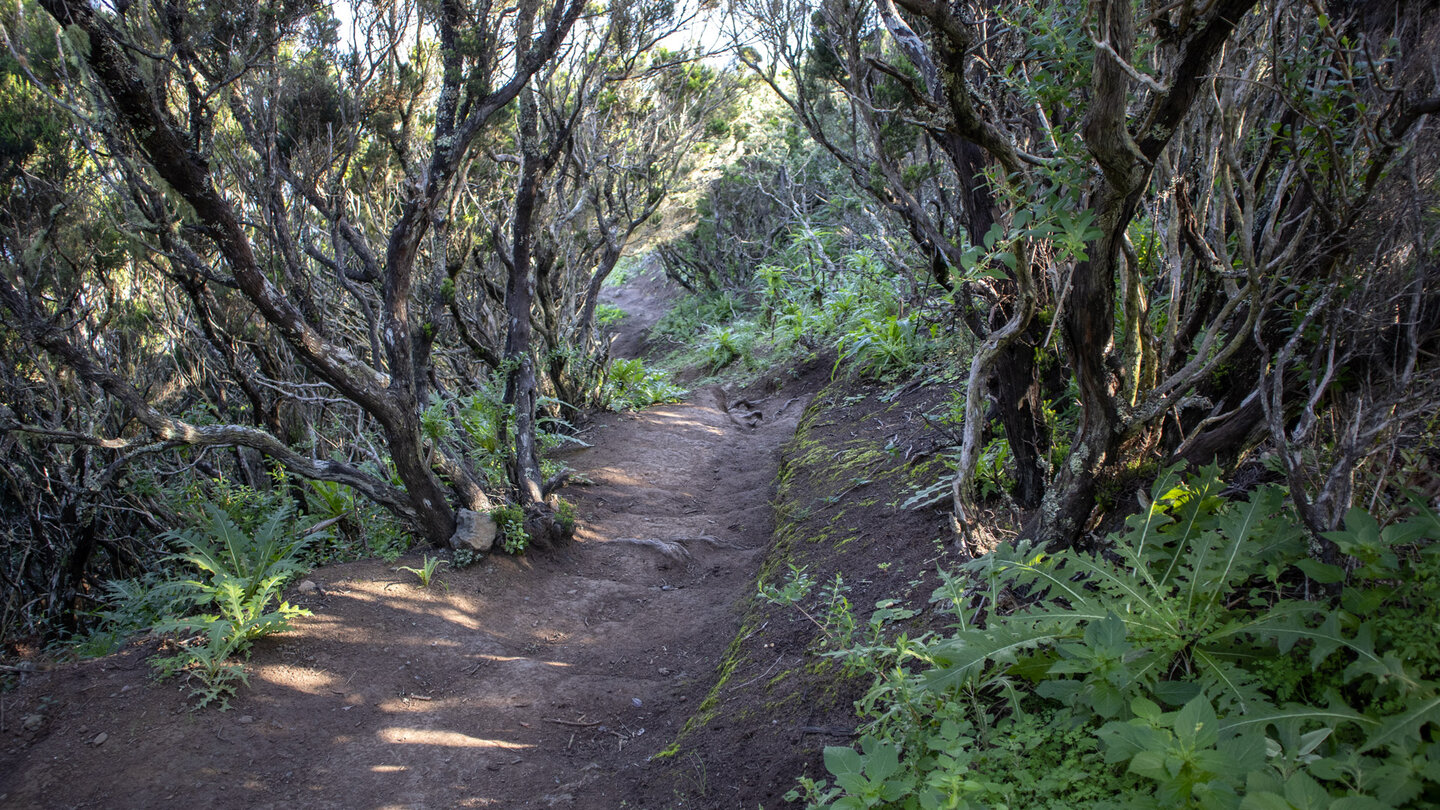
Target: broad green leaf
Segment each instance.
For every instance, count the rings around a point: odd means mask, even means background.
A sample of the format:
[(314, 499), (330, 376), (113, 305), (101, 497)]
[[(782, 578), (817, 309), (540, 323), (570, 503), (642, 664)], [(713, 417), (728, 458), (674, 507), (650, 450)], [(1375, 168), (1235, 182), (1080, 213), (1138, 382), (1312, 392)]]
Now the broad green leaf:
[(1294, 806), (1282, 796), (1273, 792), (1248, 792), (1240, 804), (1240, 810), (1294, 810)]
[(1162, 781), (1168, 779), (1171, 775), (1167, 766), (1165, 753), (1159, 751), (1143, 750), (1134, 755), (1128, 767), (1128, 771), (1149, 778)]
[(829, 746), (824, 749), (823, 756), (825, 768), (837, 777), (858, 776), (862, 773), (863, 761), (860, 753), (849, 747)]
[(1217, 718), (1213, 707), (1209, 700), (1202, 694), (1189, 701), (1176, 715), (1174, 722), (1175, 735), (1181, 744), (1190, 749), (1204, 748), (1212, 746), (1218, 741), (1219, 727)]
[(1326, 810), (1331, 802), (1331, 798), (1326, 790), (1312, 778), (1302, 771), (1293, 775), (1286, 782), (1284, 788), (1284, 796), (1297, 810)]
[(1367, 739), (1359, 751), (1363, 752), (1386, 746), (1397, 746), (1403, 748), (1417, 744), (1421, 741), (1420, 732), (1427, 723), (1440, 723), (1440, 695), (1433, 694), (1401, 714), (1385, 719), (1379, 729)]
[(1370, 796), (1353, 795), (1337, 799), (1330, 803), (1329, 810), (1391, 810), (1393, 805), (1382, 802)]
[(953, 639), (930, 646), (927, 651), (935, 666), (924, 678), (924, 688), (933, 691), (944, 691), (960, 687), (979, 673), (988, 661), (1013, 661), (1018, 653), (1056, 638), (1058, 633), (1029, 627), (1014, 627), (1008, 625), (985, 631), (961, 631)]
[(1260, 711), (1240, 717), (1227, 717), (1220, 722), (1220, 730), (1224, 733), (1235, 733), (1247, 728), (1263, 728), (1269, 725), (1289, 721), (1312, 721), (1322, 723), (1332, 727), (1342, 722), (1351, 722), (1359, 724), (1374, 724), (1378, 722), (1355, 711), (1337, 700), (1330, 708), (1325, 708), (1296, 704), (1289, 704), (1282, 709)]
[(1306, 558), (1296, 562), (1295, 566), (1301, 570), (1311, 580), (1320, 584), (1331, 584), (1343, 581), (1345, 577), (1344, 569), (1336, 565), (1327, 564), (1311, 558)]

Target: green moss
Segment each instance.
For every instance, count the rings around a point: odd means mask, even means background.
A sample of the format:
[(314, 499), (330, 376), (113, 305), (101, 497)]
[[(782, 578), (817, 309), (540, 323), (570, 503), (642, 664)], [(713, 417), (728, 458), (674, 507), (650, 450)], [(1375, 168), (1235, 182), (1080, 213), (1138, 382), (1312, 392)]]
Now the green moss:
[(806, 673), (813, 676), (822, 676), (827, 674), (834, 670), (835, 666), (833, 659), (822, 657), (817, 657), (805, 666)]
[[(797, 690), (789, 693), (782, 698), (767, 703), (765, 707), (765, 714), (772, 715), (776, 713), (781, 709), (791, 704), (798, 704), (806, 697), (801, 691)], [(786, 673), (787, 676), (794, 673)]]

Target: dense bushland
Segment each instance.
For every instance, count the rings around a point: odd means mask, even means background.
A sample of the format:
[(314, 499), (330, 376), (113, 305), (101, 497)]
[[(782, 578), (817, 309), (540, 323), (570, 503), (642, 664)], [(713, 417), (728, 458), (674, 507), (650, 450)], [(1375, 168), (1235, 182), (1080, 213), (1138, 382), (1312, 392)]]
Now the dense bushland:
[[(586, 407), (636, 407), (680, 394), (652, 368), (609, 359), (598, 292), (677, 188), (709, 171), (682, 233), (650, 232), (663, 271), (690, 292), (653, 333), (676, 348), (667, 362), (724, 376), (833, 350), (837, 369), (891, 386), (945, 385), (951, 405), (935, 422), (954, 473), (909, 495), (908, 507), (947, 506), (969, 565), (948, 574), (954, 628), (910, 639), (905, 612), (884, 608), (863, 628), (836, 582), (825, 597), (838, 658), (877, 681), (861, 707), (873, 720), (859, 748), (827, 751), (831, 780), (799, 788), (812, 805), (941, 807), (1120, 802), (1214, 806), (1419, 806), (1435, 802), (1433, 629), (1437, 370), (1436, 84), (1434, 15), (1412, 5), (1241, 0), (1195, 3), (783, 0), (732, 4), (733, 68), (664, 45), (696, 12), (671, 2), (355, 5), (345, 23), (325, 4), (37, 1), (7, 7), (0, 70), (0, 532), (1, 634), (82, 638), (98, 652), (133, 628), (158, 627), (178, 634), (161, 667), (194, 678), (198, 700), (223, 702), (243, 676), (233, 658), (296, 614), (277, 595), (302, 562), (405, 549), (415, 538), (469, 554), (477, 524), (510, 553), (565, 534), (573, 518), (556, 495), (564, 472), (546, 458)], [(765, 592), (804, 606), (808, 584), (800, 575)]]
[(204, 520), (206, 504), (243, 490), (255, 508), (291, 508), (317, 523), (333, 517), (346, 553), (393, 546), (404, 532), (434, 544), (469, 546), (518, 510), (525, 528), (508, 548), (563, 535), (568, 520), (555, 509), (560, 470), (544, 458), (581, 408), (636, 405), (676, 395), (661, 378), (632, 364), (613, 369), (596, 322), (599, 291), (635, 234), (686, 179), (705, 138), (722, 138), (736, 75), (656, 43), (689, 23), (695, 10), (673, 4), (628, 4), (603, 12), (577, 2), (527, 3), (516, 9), (458, 3), (406, 8), (315, 4), (145, 3), (103, 8), (62, 3), (18, 3), (4, 12), (0, 240), (0, 471), (1, 637), (75, 634), (101, 606), (106, 583), (159, 572), (172, 549), (166, 533)]
[[(805, 130), (876, 205), (895, 218), (976, 345), (964, 363), (967, 400), (953, 501), (960, 530), (979, 547), (990, 541), (975, 500), (975, 478), (993, 422), (1003, 432), (1015, 472), (1014, 498), (1028, 513), (1026, 536), (1061, 546), (1082, 543), (1100, 492), (1150, 457), (1233, 464), (1263, 436), (1276, 443), (1306, 526), (1320, 546), (1348, 509), (1352, 474), (1376, 447), (1406, 431), (1403, 415), (1433, 397), (1434, 370), (1428, 358), (1435, 331), (1433, 188), (1423, 167), (1434, 160), (1434, 143), (1423, 123), (1437, 105), (1436, 86), (1423, 60), (1436, 34), (1417, 9), (1262, 3), (1246, 0), (1195, 7), (1110, 3), (827, 2), (738, 3), (739, 27), (755, 33), (764, 47), (739, 51), (741, 59), (782, 99)], [(1318, 472), (1324, 483), (1308, 496), (1301, 483)], [(1056, 422), (1074, 404), (1074, 422)]]
[[(1415, 9), (1242, 3), (1136, 9), (1121, 4), (939, 4), (903, 1), (740, 4), (741, 24), (766, 46), (739, 52), (812, 138), (780, 137), (715, 181), (687, 238), (661, 252), (671, 276), (697, 293), (660, 331), (698, 344), (689, 358), (715, 371), (833, 345), (843, 367), (899, 385), (953, 385), (955, 413), (935, 426), (952, 433), (954, 478), (915, 492), (908, 505), (925, 508), (948, 488), (958, 537), (974, 557), (935, 598), (956, 611), (951, 632), (909, 638), (911, 612), (878, 603), (868, 630), (836, 581), (817, 597), (803, 571), (761, 593), (826, 618), (827, 636), (851, 639), (830, 653), (877, 682), (859, 708), (870, 722), (859, 747), (826, 749), (827, 783), (805, 782), (797, 795), (817, 806), (1427, 806), (1435, 802), (1433, 655), (1407, 651), (1432, 628), (1435, 513), (1433, 411), (1436, 337), (1434, 138), (1425, 122), (1440, 106), (1434, 79), (1418, 61), (1437, 34)], [(1167, 467), (1125, 531), (1109, 532)], [(1173, 464), (1203, 469), (1181, 485)], [(1238, 485), (1223, 491), (1221, 465)]]

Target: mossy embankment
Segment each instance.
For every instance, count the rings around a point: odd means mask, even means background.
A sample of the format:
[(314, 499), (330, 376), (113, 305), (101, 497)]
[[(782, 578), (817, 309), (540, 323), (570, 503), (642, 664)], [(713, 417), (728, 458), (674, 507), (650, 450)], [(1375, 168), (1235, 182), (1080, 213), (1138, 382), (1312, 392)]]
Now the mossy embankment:
[[(953, 560), (947, 518), (940, 510), (903, 507), (915, 492), (948, 475), (942, 455), (951, 440), (933, 425), (948, 392), (938, 387), (892, 387), (854, 379), (838, 379), (814, 397), (783, 455), (774, 503), (775, 531), (756, 585), (782, 585), (799, 568), (818, 584), (801, 606), (818, 619), (831, 599), (822, 592), (839, 578), (857, 620), (865, 623), (878, 600), (894, 599), (919, 612), (916, 623), (928, 623), (928, 598), (938, 583), (936, 565)], [(853, 703), (870, 684), (846, 673), (839, 659), (822, 655), (830, 646), (821, 627), (796, 608), (773, 604), (758, 596), (758, 587), (741, 600), (739, 627), (714, 675), (714, 685), (673, 744), (657, 757), (664, 792), (689, 807), (778, 807), (799, 774), (820, 775), (820, 754), (826, 745), (846, 743), (858, 722)], [(721, 771), (733, 776), (717, 785), (705, 776)]]

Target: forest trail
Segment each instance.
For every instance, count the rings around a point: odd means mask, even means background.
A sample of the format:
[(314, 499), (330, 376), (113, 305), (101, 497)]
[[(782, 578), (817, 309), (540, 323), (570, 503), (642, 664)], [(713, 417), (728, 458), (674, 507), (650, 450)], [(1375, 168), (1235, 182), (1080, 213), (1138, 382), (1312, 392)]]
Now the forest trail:
[[(807, 398), (801, 381), (759, 402), (755, 428), (723, 409), (713, 390), (698, 390), (688, 401), (636, 413), (599, 415), (581, 436), (592, 446), (564, 454), (578, 480), (565, 491), (581, 518), (574, 544), (518, 559), (497, 555), (465, 570), (443, 569), (429, 589), (418, 588), (415, 577), (377, 560), (326, 567), (311, 573), (318, 590), (291, 598), (314, 612), (291, 632), (259, 642), (247, 667), (250, 681), (226, 711), (190, 711), (175, 682), (155, 683), (144, 659), (156, 643), (138, 643), (113, 656), (33, 673), (19, 689), (0, 697), (0, 805), (9, 808), (272, 808), (637, 807), (633, 793), (651, 771), (646, 759), (669, 745), (712, 684), (715, 668), (736, 628), (736, 602), (748, 593), (771, 532), (770, 504), (780, 447), (794, 432)], [(637, 313), (616, 345), (637, 351), (663, 297), (638, 295), (633, 282), (620, 304)], [(712, 762), (697, 770), (697, 779), (725, 779), (726, 762)], [(419, 553), (400, 563), (418, 566)]]

